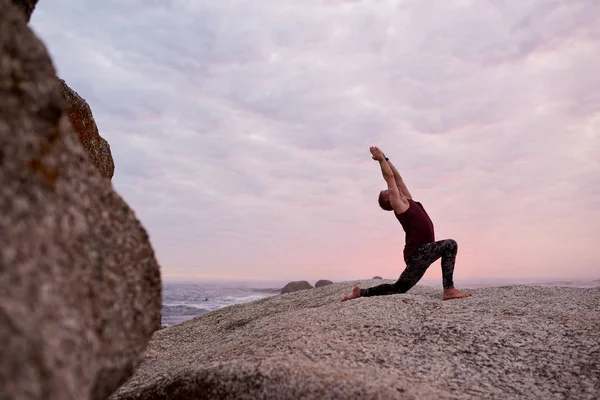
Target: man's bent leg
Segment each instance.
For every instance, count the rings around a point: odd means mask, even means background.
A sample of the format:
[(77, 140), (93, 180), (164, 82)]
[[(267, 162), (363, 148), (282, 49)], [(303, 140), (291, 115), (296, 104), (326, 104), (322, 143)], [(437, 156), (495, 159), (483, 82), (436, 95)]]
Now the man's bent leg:
[(421, 246), (414, 254), (409, 261), (416, 264), (429, 266), (434, 262), (441, 257), (443, 284), (444, 289), (448, 289), (453, 288), (453, 273), (458, 247), (457, 242), (452, 239), (447, 239), (445, 240), (437, 241)]
[(442, 256), (441, 265), (442, 269), (443, 289), (450, 289), (454, 287), (453, 274), (458, 248), (457, 242), (453, 239), (449, 239), (444, 241), (445, 242), (442, 246)]
[[(453, 274), (458, 248), (456, 241), (452, 239), (447, 239), (425, 245), (424, 251), (417, 255), (419, 257), (424, 257), (428, 259), (441, 257), (443, 284), (444, 291), (443, 296), (443, 300), (462, 298), (471, 296), (472, 295), (454, 288)], [(427, 258), (429, 254), (431, 258)]]

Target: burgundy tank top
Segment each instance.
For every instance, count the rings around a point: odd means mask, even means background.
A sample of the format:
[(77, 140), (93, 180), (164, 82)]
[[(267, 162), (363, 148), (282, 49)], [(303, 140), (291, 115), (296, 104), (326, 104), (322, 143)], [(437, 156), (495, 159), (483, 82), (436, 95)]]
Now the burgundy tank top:
[(421, 203), (408, 199), (410, 205), (407, 211), (401, 214), (394, 213), (401, 224), (406, 234), (404, 253), (404, 260), (407, 261), (411, 254), (418, 248), (424, 244), (430, 243), (435, 241), (434, 226), (430, 218)]

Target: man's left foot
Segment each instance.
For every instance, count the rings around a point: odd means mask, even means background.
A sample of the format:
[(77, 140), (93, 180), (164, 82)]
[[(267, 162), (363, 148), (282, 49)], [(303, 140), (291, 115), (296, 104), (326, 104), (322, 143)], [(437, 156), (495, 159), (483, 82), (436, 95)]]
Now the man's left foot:
[(472, 296), (472, 294), (470, 293), (464, 292), (455, 288), (450, 288), (452, 289), (444, 289), (443, 296), (443, 300), (455, 299), (460, 298), (464, 298)]
[(359, 286), (355, 286), (350, 294), (347, 295), (342, 298), (341, 301), (342, 302), (360, 297), (360, 288)]

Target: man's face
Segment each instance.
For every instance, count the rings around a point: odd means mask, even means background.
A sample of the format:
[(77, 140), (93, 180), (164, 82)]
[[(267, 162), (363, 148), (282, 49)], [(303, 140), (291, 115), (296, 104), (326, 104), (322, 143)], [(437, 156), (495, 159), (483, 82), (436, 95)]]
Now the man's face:
[(382, 199), (383, 199), (387, 202), (389, 202), (389, 190), (383, 190), (382, 193)]

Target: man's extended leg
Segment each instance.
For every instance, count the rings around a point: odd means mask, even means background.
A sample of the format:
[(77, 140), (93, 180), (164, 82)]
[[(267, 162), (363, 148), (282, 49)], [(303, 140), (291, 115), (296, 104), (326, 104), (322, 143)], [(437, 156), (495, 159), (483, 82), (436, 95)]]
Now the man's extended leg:
[(360, 297), (365, 297), (405, 293), (420, 280), (427, 268), (420, 268), (417, 265), (407, 264), (407, 266), (397, 281), (393, 284), (381, 284), (377, 286), (365, 289), (360, 289), (359, 286), (355, 286), (352, 292), (340, 300), (344, 301)]

